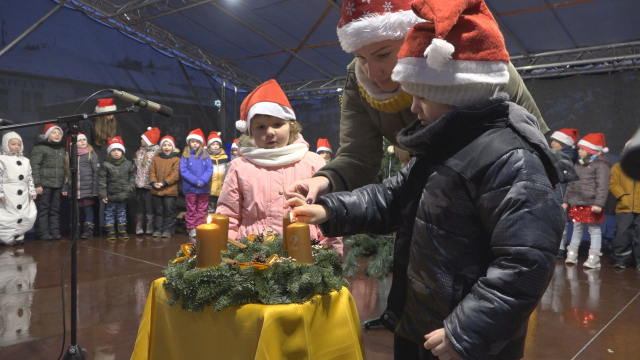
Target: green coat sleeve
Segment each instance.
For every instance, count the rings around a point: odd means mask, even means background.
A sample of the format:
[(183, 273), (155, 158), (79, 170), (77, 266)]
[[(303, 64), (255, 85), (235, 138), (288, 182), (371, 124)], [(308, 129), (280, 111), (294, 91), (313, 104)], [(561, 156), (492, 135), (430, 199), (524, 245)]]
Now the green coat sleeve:
[(34, 182), (35, 187), (42, 187), (42, 164), (44, 157), (44, 153), (41, 146), (35, 146), (32, 150), (30, 159), (32, 170), (32, 174)]
[(510, 61), (508, 65), (508, 70), (510, 78), (508, 83), (503, 90), (505, 92), (509, 95), (510, 101), (523, 107), (530, 113), (536, 117), (539, 123), (540, 130), (544, 135), (550, 130), (543, 118), (533, 98), (524, 83), (520, 75)]

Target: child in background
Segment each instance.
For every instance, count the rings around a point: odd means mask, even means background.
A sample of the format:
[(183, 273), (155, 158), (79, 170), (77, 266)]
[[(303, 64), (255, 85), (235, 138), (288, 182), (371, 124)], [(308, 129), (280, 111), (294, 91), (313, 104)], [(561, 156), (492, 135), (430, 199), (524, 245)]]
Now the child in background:
[[(574, 165), (578, 160), (578, 153), (575, 144), (579, 138), (577, 129), (573, 129), (565, 128), (566, 129), (561, 129), (555, 132), (551, 135), (550, 147), (554, 150), (560, 151), (569, 157)], [(556, 258), (564, 258), (566, 254), (567, 225), (566, 223), (562, 236), (559, 250)], [(557, 184), (555, 188), (556, 198), (560, 204), (563, 204), (563, 198), (566, 191), (566, 184)], [(569, 219), (567, 219), (567, 224), (568, 224)]]
[(207, 146), (207, 151), (211, 160), (213, 168), (213, 173), (211, 181), (211, 188), (209, 200), (208, 213), (216, 213), (216, 206), (223, 184), (229, 160), (222, 146), (223, 144), (220, 137), (221, 133), (213, 131), (208, 135)]
[(9, 245), (16, 245), (24, 243), (24, 234), (32, 228), (37, 216), (37, 210), (34, 201), (36, 197), (36, 192), (32, 176), (32, 171), (29, 159), (23, 156), (23, 143), (20, 135), (12, 131), (5, 134), (2, 139), (2, 153), (0, 157), (0, 244)]
[(204, 135), (201, 129), (196, 129), (187, 135), (187, 145), (184, 149), (182, 158), (180, 164), (180, 174), (182, 178), (182, 189), (185, 196), (186, 204), (186, 210), (185, 220), (188, 232), (190, 237), (195, 238), (196, 233), (195, 228), (206, 221), (205, 217), (207, 212), (210, 190), (210, 183), (213, 171), (211, 160), (203, 146), (204, 140)]
[(105, 226), (107, 234), (107, 240), (112, 241), (116, 240), (116, 232), (115, 225), (117, 220), (117, 229), (118, 237), (124, 240), (128, 240), (127, 227), (126, 201), (134, 190), (135, 186), (135, 170), (131, 161), (124, 157), (125, 151), (124, 145), (120, 137), (108, 138), (107, 147), (108, 157), (103, 163), (100, 169), (99, 178), (99, 197), (105, 205)]
[[(246, 97), (241, 106), (241, 120), (237, 121), (236, 126), (240, 131), (247, 131), (256, 147), (243, 147), (240, 157), (231, 163), (218, 203), (218, 212), (229, 217), (229, 238), (239, 239), (251, 234), (260, 234), (271, 229), (282, 235), (285, 198), (282, 194), (283, 189), (295, 181), (309, 178), (327, 163), (320, 156), (309, 151), (309, 146), (300, 133), (302, 127), (296, 120), (295, 114), (285, 94), (275, 80), (269, 80), (258, 87)], [(310, 236), (325, 244), (331, 244), (338, 253), (342, 254), (342, 238), (327, 238), (322, 235), (316, 226), (312, 226)]]
[(601, 154), (608, 152), (605, 142), (605, 136), (601, 133), (590, 133), (578, 142), (579, 161), (575, 166), (575, 170), (580, 179), (568, 184), (563, 200), (563, 205), (565, 209), (569, 208), (569, 216), (573, 218), (574, 226), (570, 244), (567, 248), (567, 257), (565, 264), (577, 264), (578, 251), (583, 235), (584, 226), (587, 226), (591, 239), (591, 244), (588, 259), (582, 265), (588, 268), (597, 268), (601, 267), (600, 259), (601, 255), (601, 224), (604, 220), (603, 210), (609, 189), (610, 173), (610, 158)]
[(55, 124), (46, 124), (43, 134), (36, 136), (35, 145), (31, 152), (31, 162), (34, 185), (38, 196), (35, 201), (38, 213), (36, 223), (36, 235), (41, 240), (54, 240), (61, 239), (59, 214), (62, 188), (64, 184), (68, 179), (68, 159), (65, 144), (62, 140), (63, 134), (61, 127)]
[(330, 144), (328, 140), (328, 139), (323, 138), (319, 138), (317, 141), (317, 148), (316, 153), (319, 155), (328, 163), (331, 161), (332, 151)]
[(152, 200), (151, 187), (149, 179), (149, 168), (157, 152), (161, 149), (157, 144), (160, 137), (160, 130), (156, 127), (149, 127), (146, 132), (141, 135), (141, 146), (136, 152), (134, 156), (134, 163), (136, 171), (135, 179), (136, 185), (136, 230), (135, 228), (136, 235), (141, 235), (145, 233), (143, 227), (144, 220), (146, 212), (146, 234), (152, 234), (154, 230), (154, 210), (152, 207)]
[(238, 143), (239, 139), (234, 139), (234, 140), (231, 146), (231, 152), (230, 161), (232, 161), (238, 157), (239, 155)]
[(174, 232), (174, 227), (176, 216), (176, 204), (178, 193), (178, 182), (180, 174), (180, 155), (179, 150), (175, 148), (175, 141), (173, 137), (169, 136), (164, 136), (160, 142), (160, 148), (153, 160), (150, 167), (149, 176), (153, 198), (153, 206), (155, 210), (155, 216), (153, 237), (170, 237)]
[[(77, 137), (78, 173), (77, 172), (78, 182), (78, 195), (77, 193), (79, 214), (80, 218), (84, 215), (84, 221), (81, 233), (80, 238), (85, 239), (89, 239), (93, 237), (94, 231), (94, 197), (98, 197), (98, 182), (100, 166), (98, 156), (94, 151), (93, 147), (88, 144), (86, 135), (79, 133)], [(65, 196), (73, 194), (69, 194), (71, 186), (71, 179), (65, 183), (61, 194)]]

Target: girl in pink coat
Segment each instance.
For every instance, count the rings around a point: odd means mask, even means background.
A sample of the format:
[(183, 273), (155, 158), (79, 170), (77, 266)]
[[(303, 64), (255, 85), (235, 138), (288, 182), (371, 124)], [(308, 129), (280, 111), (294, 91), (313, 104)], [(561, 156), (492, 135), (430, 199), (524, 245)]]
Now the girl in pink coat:
[[(241, 104), (241, 120), (236, 121), (236, 127), (243, 132), (248, 130), (249, 136), (255, 147), (240, 147), (241, 156), (232, 161), (227, 173), (218, 202), (217, 212), (229, 216), (229, 238), (239, 239), (251, 234), (259, 234), (270, 230), (282, 234), (282, 219), (286, 211), (284, 207), (286, 200), (283, 192), (289, 184), (299, 180), (308, 179), (327, 163), (317, 154), (308, 151), (309, 145), (300, 134), (301, 126), (297, 121), (288, 99), (275, 80), (270, 80), (257, 87)], [(312, 239), (318, 239), (323, 244), (332, 244), (334, 249), (342, 256), (342, 238), (325, 238), (317, 227), (312, 225), (310, 229)]]

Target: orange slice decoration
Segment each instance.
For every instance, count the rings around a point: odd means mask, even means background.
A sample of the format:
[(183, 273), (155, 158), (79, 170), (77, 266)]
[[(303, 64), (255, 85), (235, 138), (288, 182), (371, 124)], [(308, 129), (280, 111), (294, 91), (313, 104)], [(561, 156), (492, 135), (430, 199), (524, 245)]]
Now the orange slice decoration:
[(269, 266), (273, 266), (279, 259), (279, 256), (276, 254), (274, 254), (270, 256), (267, 262), (267, 263)]
[(175, 264), (183, 261), (187, 259), (192, 256), (195, 245), (192, 243), (187, 243), (189, 244), (185, 244), (181, 245), (181, 251), (184, 255), (184, 256), (176, 258), (171, 262)]
[(267, 234), (264, 238), (264, 242), (273, 242), (275, 239), (275, 235), (273, 234)]
[(256, 236), (256, 234), (251, 234), (247, 236), (247, 238), (249, 242), (253, 242)]

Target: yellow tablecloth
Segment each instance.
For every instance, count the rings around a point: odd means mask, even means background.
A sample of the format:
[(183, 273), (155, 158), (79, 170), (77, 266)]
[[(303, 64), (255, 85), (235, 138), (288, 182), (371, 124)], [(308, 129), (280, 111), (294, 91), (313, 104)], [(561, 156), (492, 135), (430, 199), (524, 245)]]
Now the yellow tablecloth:
[(170, 294), (162, 288), (163, 277), (153, 282), (148, 296), (131, 360), (152, 360), (213, 359), (230, 360), (237, 359), (274, 360), (335, 359), (356, 360), (364, 358), (359, 319), (353, 298), (345, 287), (342, 291), (314, 297), (304, 304), (280, 305), (268, 305), (250, 304), (226, 309), (216, 314), (210, 306), (202, 313), (194, 313), (180, 309), (180, 304), (170, 308), (168, 301)]

